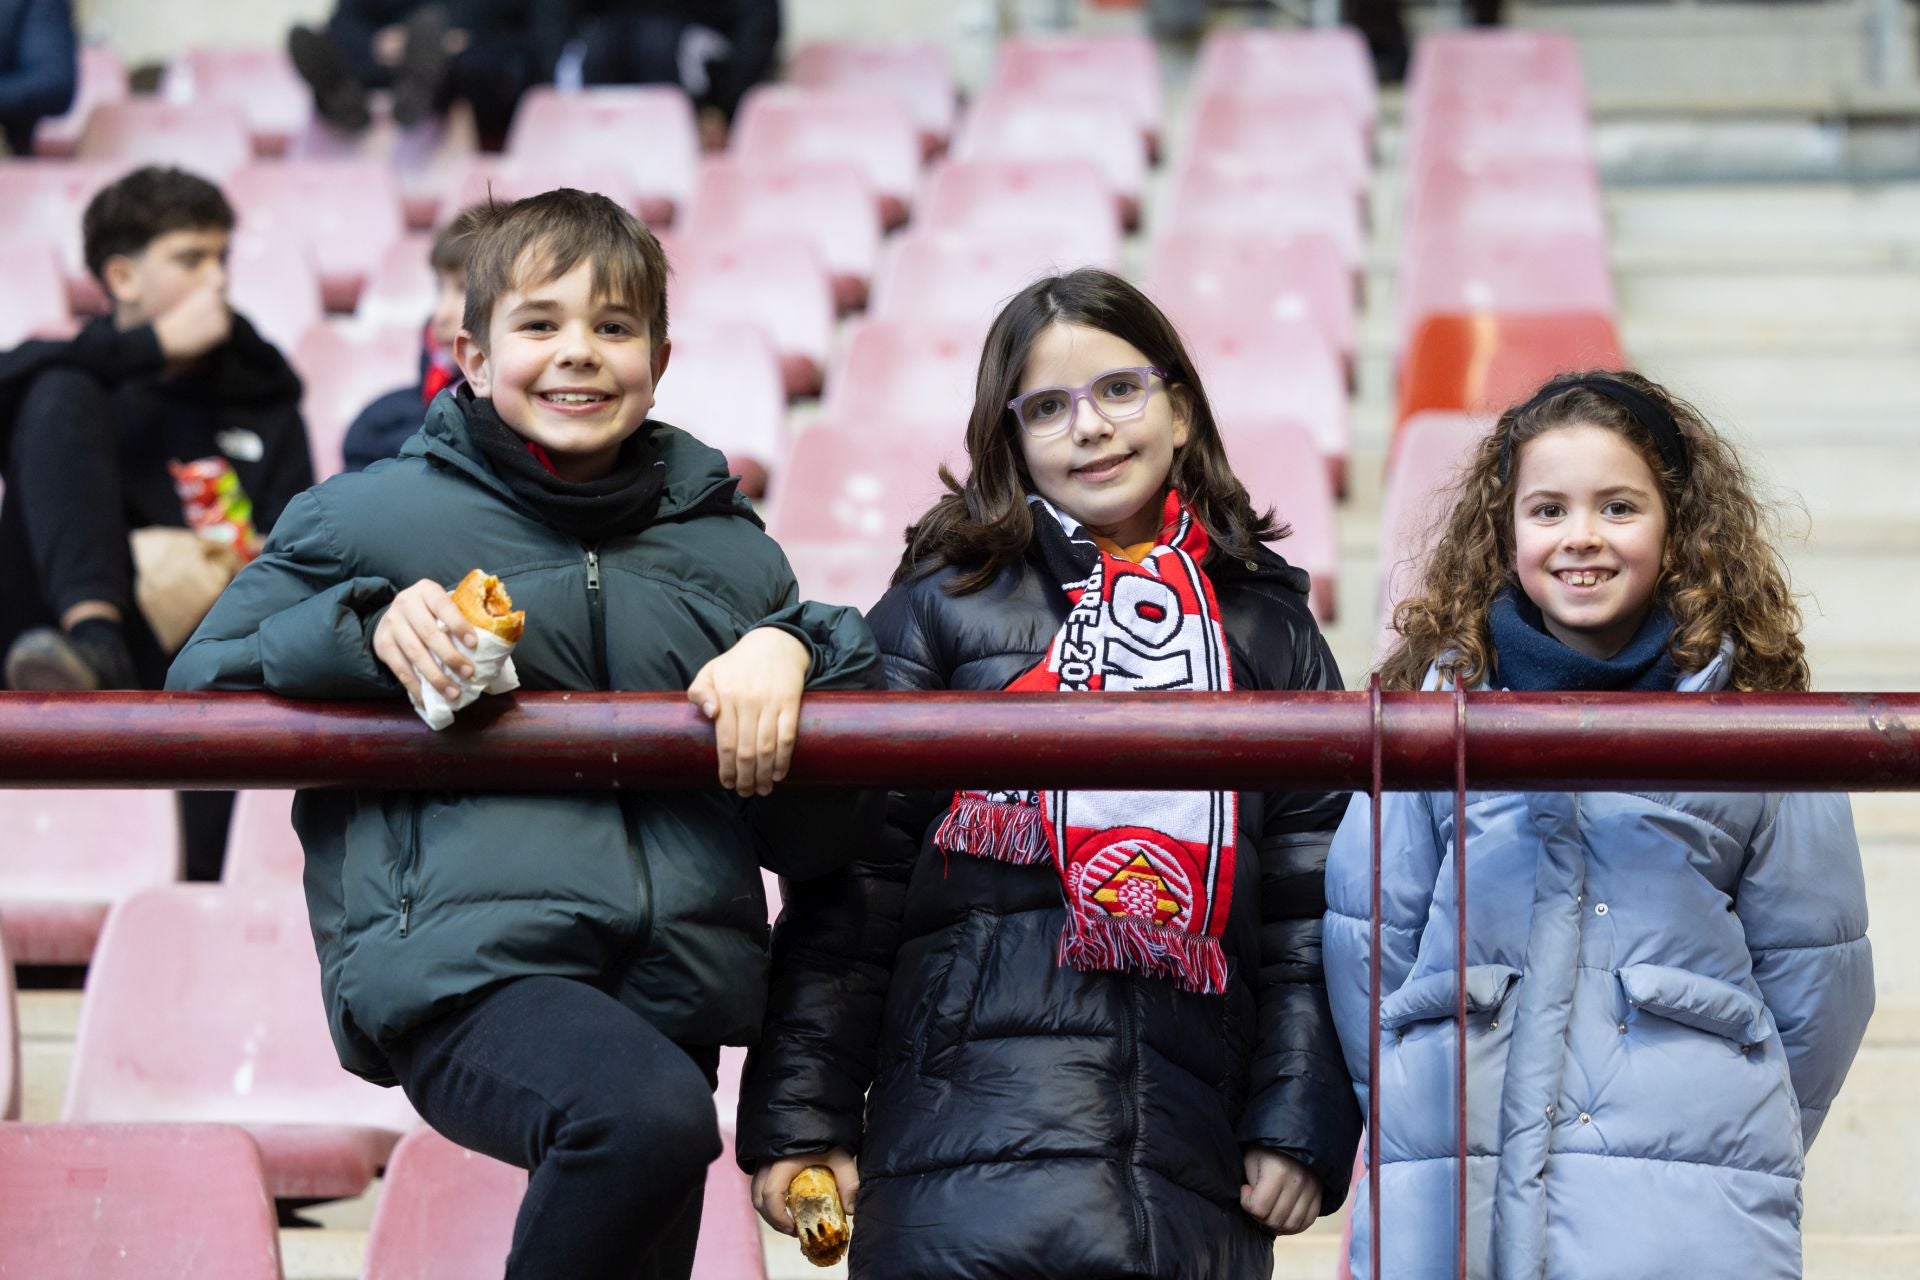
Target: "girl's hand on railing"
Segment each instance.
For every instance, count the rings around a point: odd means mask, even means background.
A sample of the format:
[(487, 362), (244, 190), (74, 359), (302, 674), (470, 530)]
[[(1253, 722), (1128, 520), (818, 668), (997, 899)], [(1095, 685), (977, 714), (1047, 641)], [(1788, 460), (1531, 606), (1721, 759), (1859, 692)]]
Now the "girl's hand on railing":
[(1321, 1184), (1305, 1166), (1285, 1155), (1267, 1148), (1251, 1147), (1245, 1152), (1244, 1165), (1247, 1182), (1241, 1189), (1240, 1202), (1243, 1210), (1270, 1229), (1281, 1235), (1296, 1234), (1312, 1224), (1319, 1216), (1322, 1193)]
[(773, 626), (748, 631), (731, 649), (705, 664), (689, 687), (687, 697), (714, 724), (720, 785), (743, 796), (766, 795), (788, 772), (796, 737), (800, 703), (811, 662), (810, 651), (790, 634)]
[(750, 1185), (750, 1199), (763, 1219), (775, 1229), (791, 1236), (798, 1234), (787, 1201), (788, 1188), (799, 1171), (822, 1164), (833, 1172), (846, 1213), (853, 1214), (859, 1188), (859, 1175), (855, 1159), (846, 1149), (837, 1147), (829, 1150), (787, 1157), (761, 1166), (753, 1175)]

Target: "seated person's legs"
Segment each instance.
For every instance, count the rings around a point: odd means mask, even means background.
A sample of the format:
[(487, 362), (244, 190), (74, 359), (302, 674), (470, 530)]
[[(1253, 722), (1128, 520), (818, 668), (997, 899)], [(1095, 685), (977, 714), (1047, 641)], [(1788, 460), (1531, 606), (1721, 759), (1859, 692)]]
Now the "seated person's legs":
[(685, 1277), (690, 1269), (706, 1169), (722, 1152), (709, 1079), (688, 1053), (605, 992), (582, 981), (538, 975), (507, 983), (467, 1008), (428, 1023), (388, 1052), (394, 1069), (414, 1106), (435, 1129), (457, 1143), (531, 1171), (507, 1268), (510, 1280)]

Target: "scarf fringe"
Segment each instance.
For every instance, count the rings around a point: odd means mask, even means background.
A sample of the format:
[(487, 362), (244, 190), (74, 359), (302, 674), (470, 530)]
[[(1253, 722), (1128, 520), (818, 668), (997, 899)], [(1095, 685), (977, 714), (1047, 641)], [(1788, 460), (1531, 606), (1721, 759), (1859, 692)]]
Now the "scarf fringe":
[(1076, 912), (1062, 933), (1057, 950), (1057, 962), (1082, 971), (1132, 969), (1144, 975), (1169, 978), (1185, 991), (1200, 994), (1222, 994), (1226, 989), (1227, 965), (1220, 939), (1154, 924), (1138, 918), (1105, 916), (1088, 917)]
[(934, 837), (934, 844), (946, 852), (959, 852), (1015, 865), (1035, 865), (1053, 860), (1053, 852), (1038, 807), (986, 800), (973, 794), (957, 797)]

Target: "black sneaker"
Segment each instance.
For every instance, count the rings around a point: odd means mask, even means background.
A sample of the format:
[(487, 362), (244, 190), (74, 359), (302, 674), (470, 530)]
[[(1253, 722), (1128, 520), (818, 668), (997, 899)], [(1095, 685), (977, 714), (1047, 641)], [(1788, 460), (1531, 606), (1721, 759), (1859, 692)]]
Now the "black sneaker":
[(294, 26), (288, 36), (289, 54), (297, 72), (313, 91), (316, 110), (327, 121), (348, 132), (359, 133), (371, 124), (366, 90), (354, 77), (342, 54), (325, 33), (305, 26)]
[(123, 641), (117, 645), (102, 643), (92, 637), (75, 636), (55, 628), (45, 627), (24, 632), (11, 646), (6, 656), (4, 675), (9, 688), (16, 691), (67, 692), (139, 687), (139, 680)]

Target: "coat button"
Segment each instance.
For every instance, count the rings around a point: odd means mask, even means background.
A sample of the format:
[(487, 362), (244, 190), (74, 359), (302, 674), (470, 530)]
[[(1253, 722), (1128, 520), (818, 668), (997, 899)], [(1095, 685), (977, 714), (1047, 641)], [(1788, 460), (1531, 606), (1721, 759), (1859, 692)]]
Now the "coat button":
[(1551, 1121), (1555, 1115), (1555, 1107), (1552, 1105), (1548, 1105), (1545, 1109), (1545, 1117)]
[(1583, 1124), (1587, 1124), (1591, 1123), (1591, 1118), (1590, 1114), (1583, 1111), (1578, 1115), (1579, 1123)]
[(1618, 1032), (1623, 1035), (1628, 1033), (1628, 1023), (1623, 1022), (1618, 1025)]
[(1604, 916), (1608, 914), (1609, 910), (1608, 904), (1601, 903), (1596, 906), (1595, 910), (1596, 916)]
[(1257, 571), (1259, 566), (1257, 561), (1250, 559), (1244, 562), (1246, 568), (1250, 571)]

